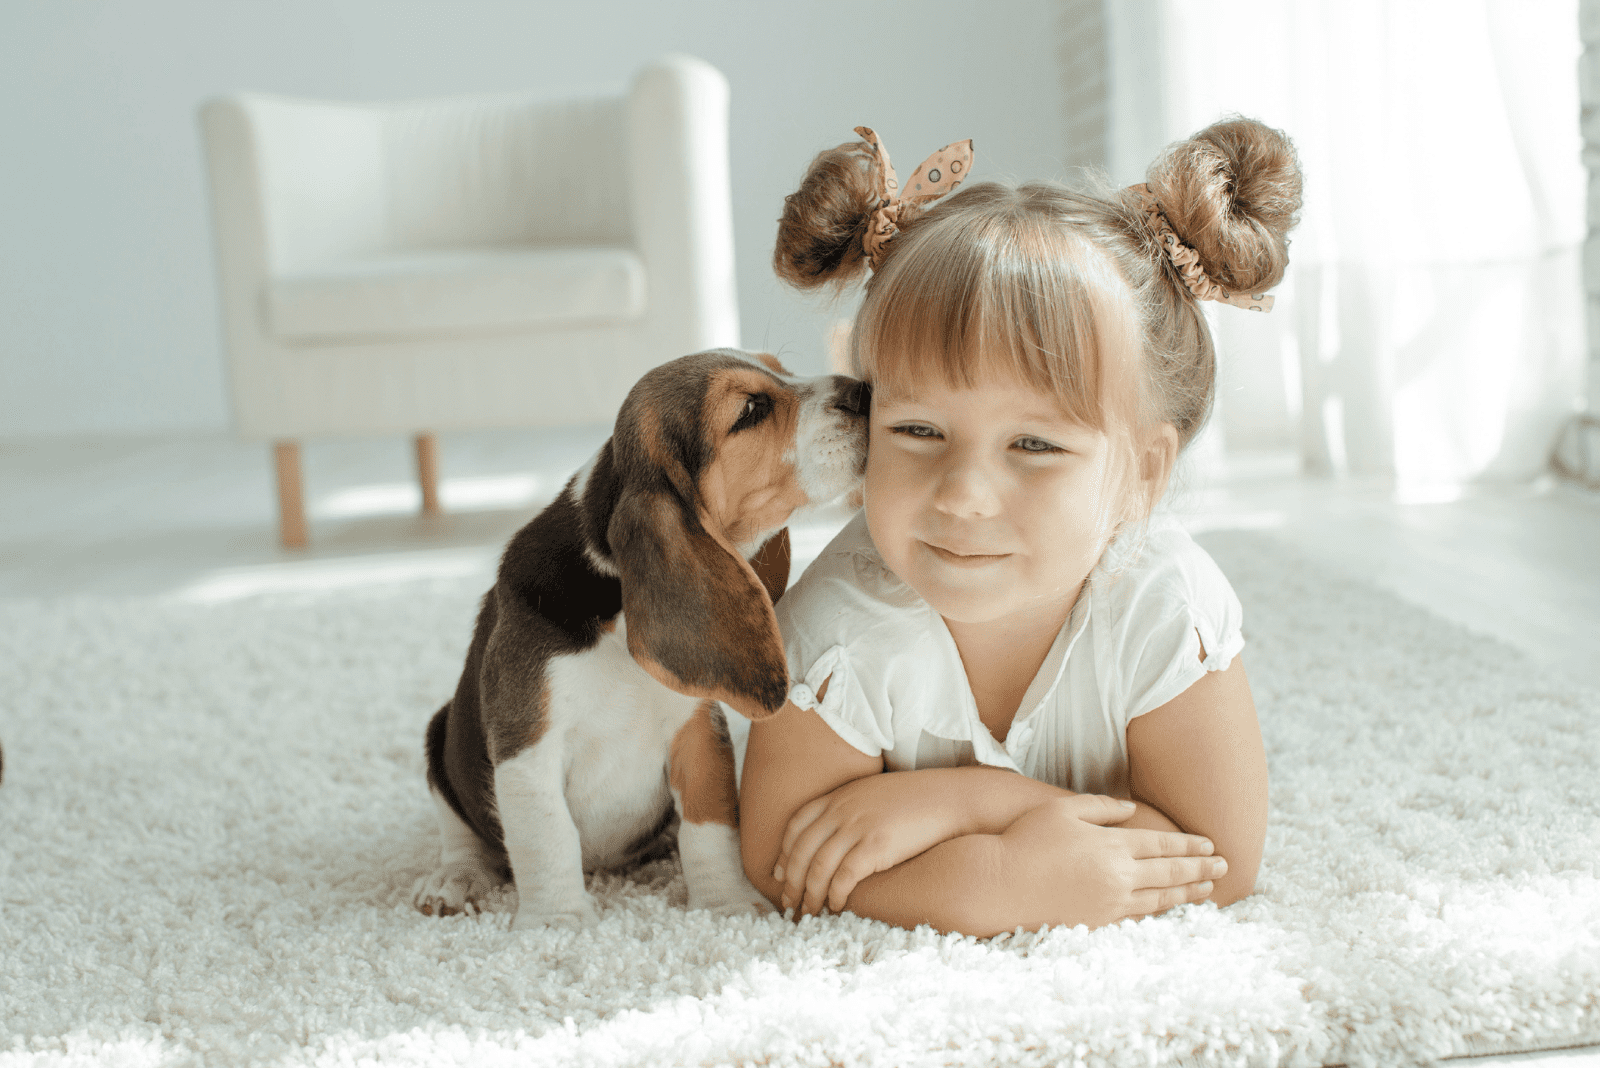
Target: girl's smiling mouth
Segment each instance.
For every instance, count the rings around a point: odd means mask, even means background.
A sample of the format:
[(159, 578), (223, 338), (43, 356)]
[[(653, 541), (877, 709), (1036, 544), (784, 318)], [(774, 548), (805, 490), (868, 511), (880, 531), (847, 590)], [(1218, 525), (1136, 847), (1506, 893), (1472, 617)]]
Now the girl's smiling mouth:
[(1004, 559), (1010, 555), (1009, 553), (994, 554), (963, 552), (946, 548), (931, 542), (922, 542), (938, 559), (959, 567), (979, 567)]

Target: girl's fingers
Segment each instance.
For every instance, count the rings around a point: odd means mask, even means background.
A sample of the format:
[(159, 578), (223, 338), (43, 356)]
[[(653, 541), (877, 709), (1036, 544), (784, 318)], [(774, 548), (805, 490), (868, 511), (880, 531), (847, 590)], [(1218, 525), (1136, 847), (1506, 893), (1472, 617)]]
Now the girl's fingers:
[(841, 862), (854, 846), (854, 841), (845, 840), (844, 834), (834, 833), (815, 851), (805, 875), (804, 898), (799, 902), (801, 914), (818, 913), (827, 902), (829, 887)]
[(1227, 863), (1223, 857), (1192, 857), (1174, 858), (1140, 860), (1135, 865), (1135, 886), (1140, 889), (1153, 889), (1164, 890), (1216, 879), (1227, 872)]
[(1131, 919), (1161, 912), (1181, 904), (1202, 901), (1211, 894), (1214, 884), (1210, 881), (1203, 881), (1184, 885), (1138, 890), (1131, 895)]
[[(773, 878), (784, 884), (784, 893), (797, 903), (800, 898), (800, 893), (805, 885), (805, 869), (811, 866), (811, 855), (834, 831), (832, 820), (812, 819), (803, 828), (795, 833), (794, 843), (790, 843), (778, 857), (778, 864), (773, 869)], [(797, 812), (795, 819), (801, 819)]]
[(1107, 825), (1119, 823), (1131, 817), (1136, 812), (1136, 805), (1106, 795), (1088, 794), (1079, 794), (1066, 799), (1067, 810), (1073, 816), (1084, 821), (1100, 825)]
[(773, 878), (784, 882), (785, 869), (788, 865), (788, 858), (799, 835), (816, 821), (826, 809), (826, 796), (812, 800), (804, 805), (794, 813), (787, 826), (781, 843)]
[(1201, 857), (1213, 855), (1214, 845), (1210, 840), (1202, 836), (1173, 831), (1160, 831), (1141, 829), (1133, 829), (1125, 831), (1131, 838), (1134, 858), (1140, 860), (1167, 857)]
[(857, 848), (852, 849), (841, 861), (834, 872), (827, 893), (827, 905), (834, 914), (845, 912), (848, 898), (858, 883), (876, 870), (867, 860), (864, 852), (858, 844)]
[(798, 906), (815, 853), (831, 835), (834, 829), (829, 821), (816, 820), (799, 833), (787, 857), (780, 860), (782, 872), (781, 878), (775, 868), (774, 876), (782, 885), (781, 900), (785, 907), (792, 905)]

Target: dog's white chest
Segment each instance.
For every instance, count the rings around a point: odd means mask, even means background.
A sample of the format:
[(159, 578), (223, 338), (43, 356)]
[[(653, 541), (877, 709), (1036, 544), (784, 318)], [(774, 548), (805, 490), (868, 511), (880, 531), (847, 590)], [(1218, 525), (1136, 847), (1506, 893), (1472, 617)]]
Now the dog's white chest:
[(549, 727), (540, 744), (556, 743), (562, 745), (566, 800), (580, 839), (586, 871), (621, 863), (646, 834), (656, 827), (672, 803), (666, 774), (673, 738), (693, 714), (700, 700), (671, 691), (644, 672), (627, 652), (625, 623), (620, 617), (615, 631), (604, 635), (596, 646), (581, 654), (560, 658), (551, 664), (549, 675)]

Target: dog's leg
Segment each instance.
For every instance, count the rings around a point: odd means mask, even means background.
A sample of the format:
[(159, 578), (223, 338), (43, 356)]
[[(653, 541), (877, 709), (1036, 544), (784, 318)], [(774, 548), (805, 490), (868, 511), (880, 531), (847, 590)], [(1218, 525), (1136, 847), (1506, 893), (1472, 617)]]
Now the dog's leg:
[(737, 827), (737, 797), (732, 750), (722, 712), (715, 702), (703, 702), (674, 738), (669, 757), (669, 786), (682, 823), (677, 836), (690, 909), (709, 909), (724, 914), (774, 912), (773, 906), (744, 876)]
[(448, 916), (463, 911), (469, 902), (475, 905), (490, 891), (504, 882), (500, 860), (490, 848), (456, 813), (437, 790), (430, 789), (441, 833), (441, 855), (439, 869), (418, 879), (413, 889), (413, 900), (418, 909), (427, 915)]
[(546, 737), (494, 768), (494, 785), (497, 808), (520, 902), (513, 929), (522, 930), (547, 925), (581, 927), (599, 922), (598, 909), (585, 887), (579, 834), (566, 803), (564, 755), (558, 738)]

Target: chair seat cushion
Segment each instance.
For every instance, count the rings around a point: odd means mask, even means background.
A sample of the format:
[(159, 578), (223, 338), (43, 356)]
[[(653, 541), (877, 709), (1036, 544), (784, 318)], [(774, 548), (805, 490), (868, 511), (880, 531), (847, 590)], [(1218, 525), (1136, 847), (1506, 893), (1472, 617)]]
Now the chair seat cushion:
[(363, 257), (278, 276), (268, 283), (264, 308), (269, 329), (280, 338), (302, 340), (362, 340), (444, 335), (621, 321), (638, 317), (645, 310), (646, 288), (644, 265), (634, 250), (610, 247), (516, 247), (463, 250), (428, 250)]

